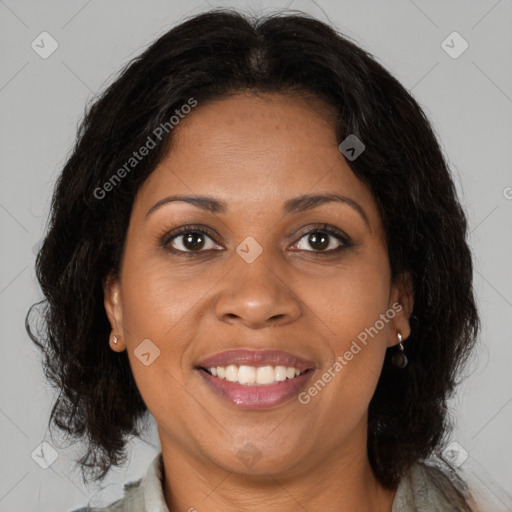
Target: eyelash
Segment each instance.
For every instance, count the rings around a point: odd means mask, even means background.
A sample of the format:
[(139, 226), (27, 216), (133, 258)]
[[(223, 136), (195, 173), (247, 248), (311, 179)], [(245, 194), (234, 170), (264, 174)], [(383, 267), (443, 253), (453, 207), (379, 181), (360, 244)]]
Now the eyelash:
[[(207, 236), (215, 242), (214, 235), (208, 230), (200, 226), (188, 225), (167, 233), (163, 236), (161, 241), (162, 247), (175, 255), (189, 257), (208, 252), (208, 250), (192, 251), (184, 251), (172, 248), (170, 244), (176, 238), (185, 234), (198, 233), (202, 235)], [(294, 245), (307, 235), (314, 233), (321, 233), (326, 234), (335, 238), (342, 243), (338, 248), (325, 251), (304, 251), (322, 255), (333, 255), (351, 247), (353, 244), (349, 237), (339, 230), (326, 224), (314, 225), (310, 230), (302, 234)]]

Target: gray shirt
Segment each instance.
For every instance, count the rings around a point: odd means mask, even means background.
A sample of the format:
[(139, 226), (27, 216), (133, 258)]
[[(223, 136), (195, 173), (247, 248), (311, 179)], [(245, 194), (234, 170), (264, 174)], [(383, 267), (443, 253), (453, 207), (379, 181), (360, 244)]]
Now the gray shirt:
[[(393, 503), (392, 512), (472, 512), (464, 503), (460, 496), (460, 492), (464, 492), (463, 488), (454, 485), (448, 476), (436, 467), (422, 462), (414, 465), (408, 473), (400, 480)], [(162, 453), (159, 452), (150, 465), (144, 478), (125, 484), (123, 497), (104, 508), (93, 508), (87, 507), (74, 510), (73, 512), (169, 512), (165, 502), (162, 485), (163, 465)], [(195, 509), (191, 506), (188, 511), (193, 512)]]

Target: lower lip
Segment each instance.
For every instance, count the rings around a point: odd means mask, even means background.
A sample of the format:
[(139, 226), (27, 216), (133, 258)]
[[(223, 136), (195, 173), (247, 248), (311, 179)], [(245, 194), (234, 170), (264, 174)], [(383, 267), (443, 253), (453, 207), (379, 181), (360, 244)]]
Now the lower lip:
[(306, 382), (311, 376), (314, 371), (310, 370), (294, 378), (276, 382), (268, 385), (244, 385), (216, 377), (199, 368), (199, 372), (206, 383), (216, 394), (230, 403), (240, 408), (251, 409), (259, 409), (272, 407), (280, 405), (296, 396), (304, 386)]

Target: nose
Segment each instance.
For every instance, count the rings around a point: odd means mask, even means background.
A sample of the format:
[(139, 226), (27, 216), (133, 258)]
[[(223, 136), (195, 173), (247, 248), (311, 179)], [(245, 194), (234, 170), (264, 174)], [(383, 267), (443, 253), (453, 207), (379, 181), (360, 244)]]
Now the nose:
[(278, 264), (272, 264), (270, 251), (264, 251), (253, 263), (248, 263), (236, 255), (234, 264), (232, 269), (219, 284), (221, 288), (215, 299), (215, 311), (217, 318), (221, 321), (229, 323), (239, 323), (251, 329), (263, 328), (272, 325), (284, 325), (298, 319), (302, 313), (299, 299), (292, 289), (292, 283), (286, 281), (286, 277), (279, 272)]

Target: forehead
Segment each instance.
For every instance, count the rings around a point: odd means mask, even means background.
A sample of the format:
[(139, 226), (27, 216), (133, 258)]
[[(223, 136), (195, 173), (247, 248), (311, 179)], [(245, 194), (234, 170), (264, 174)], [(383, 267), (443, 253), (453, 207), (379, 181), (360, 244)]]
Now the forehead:
[(229, 158), (240, 158), (242, 153), (254, 156), (279, 158), (284, 156), (299, 161), (304, 156), (321, 158), (323, 151), (336, 146), (335, 125), (335, 115), (329, 107), (319, 99), (297, 95), (285, 96), (281, 94), (253, 94), (247, 93), (232, 96), (200, 105), (180, 123), (173, 135), (171, 146), (175, 152), (194, 148), (196, 155), (200, 156), (199, 150), (212, 151), (216, 152), (216, 161), (229, 160)]
[(166, 195), (183, 194), (214, 195), (234, 209), (262, 206), (280, 208), (285, 200), (305, 194), (338, 193), (350, 197), (359, 203), (364, 203), (370, 221), (375, 221), (378, 214), (370, 191), (353, 173), (338, 148), (335, 129), (335, 115), (321, 100), (295, 95), (267, 94), (263, 95), (239, 94), (220, 100), (200, 104), (174, 128), (168, 152), (140, 190), (138, 200), (148, 207)]

